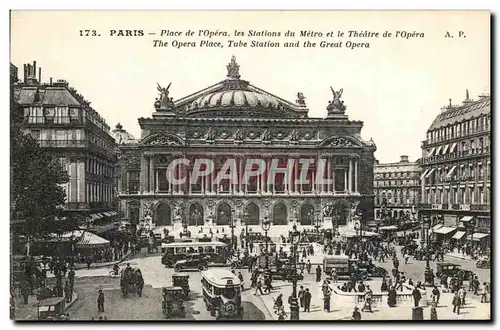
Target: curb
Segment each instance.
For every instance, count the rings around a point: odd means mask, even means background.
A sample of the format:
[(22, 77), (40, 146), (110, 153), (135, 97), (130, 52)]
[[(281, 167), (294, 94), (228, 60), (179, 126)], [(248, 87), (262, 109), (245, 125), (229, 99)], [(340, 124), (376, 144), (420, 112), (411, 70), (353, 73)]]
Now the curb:
[[(121, 260), (113, 261), (114, 262), (103, 263), (91, 265), (90, 269), (97, 269), (104, 268), (108, 267), (113, 266), (116, 264), (119, 264), (123, 262), (129, 258), (132, 254), (132, 252), (128, 252)], [(85, 265), (81, 265), (83, 266), (75, 266), (74, 269), (76, 270), (87, 269), (87, 266)]]
[(456, 259), (463, 260), (471, 261), (473, 260), (469, 258), (471, 257), (461, 257), (456, 255), (446, 254), (445, 256)]
[(77, 296), (76, 292), (73, 292), (72, 300), (66, 305), (65, 306), (65, 311), (66, 311), (75, 303), (78, 298), (78, 294)]

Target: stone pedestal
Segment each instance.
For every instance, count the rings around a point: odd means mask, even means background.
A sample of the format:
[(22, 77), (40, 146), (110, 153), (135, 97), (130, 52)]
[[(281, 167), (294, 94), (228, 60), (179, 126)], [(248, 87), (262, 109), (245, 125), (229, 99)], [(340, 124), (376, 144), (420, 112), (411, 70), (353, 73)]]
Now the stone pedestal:
[(412, 310), (412, 320), (422, 320), (424, 319), (423, 314), (423, 308), (421, 307), (413, 307)]
[(324, 217), (323, 222), (323, 229), (332, 229), (333, 227), (333, 222), (332, 217)]

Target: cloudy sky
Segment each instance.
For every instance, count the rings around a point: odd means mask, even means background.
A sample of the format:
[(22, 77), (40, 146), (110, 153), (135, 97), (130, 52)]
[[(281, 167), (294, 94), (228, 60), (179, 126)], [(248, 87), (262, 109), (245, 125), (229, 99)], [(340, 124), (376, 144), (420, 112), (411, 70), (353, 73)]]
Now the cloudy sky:
[[(396, 162), (404, 153), (414, 160), (421, 156), (420, 145), (430, 124), (450, 97), (455, 105), (462, 102), (467, 88), (472, 98), (490, 90), (490, 17), (488, 12), (288, 12), (224, 12), (114, 11), (58, 12), (43, 11), (13, 12), (11, 19), (11, 62), (19, 67), (22, 78), (22, 65), (35, 60), (42, 69), (42, 81), (65, 79), (82, 94), (113, 128), (119, 122), (136, 137), (141, 136), (137, 118), (151, 116), (157, 92), (156, 83), (167, 85), (172, 82), (170, 97), (180, 98), (225, 79), (226, 65), (233, 54), (237, 57), (242, 78), (256, 86), (294, 103), (298, 91), (305, 94), (310, 117), (324, 117), (331, 94), (330, 87), (344, 90), (343, 96), (350, 119), (364, 121), (362, 136), (366, 139), (373, 138), (377, 146), (376, 157), (382, 162)], [(229, 48), (225, 37), (206, 38), (197, 36), (199, 30), (228, 31), (232, 40), (285, 42), (310, 40), (317, 43), (317, 48)], [(326, 33), (350, 30), (379, 32), (381, 37), (386, 30), (394, 34), (399, 31), (424, 33), (424, 38), (361, 38), (355, 39), (326, 37)], [(224, 41), (225, 48), (194, 48), (152, 47), (155, 39), (166, 41)], [(320, 41), (335, 42), (370, 42), (370, 49), (319, 48)], [(282, 33), (280, 38), (235, 37), (234, 30), (276, 31)], [(196, 32), (196, 37), (159, 37), (161, 29), (184, 32), (191, 30)], [(145, 36), (110, 37), (110, 30), (144, 30)], [(301, 30), (323, 32), (323, 38), (297, 38)], [(101, 37), (81, 36), (79, 30), (95, 29)], [(296, 39), (283, 37), (286, 30), (296, 32)], [(455, 38), (444, 38), (447, 32)], [(463, 31), (465, 37), (459, 37), (459, 31)]]

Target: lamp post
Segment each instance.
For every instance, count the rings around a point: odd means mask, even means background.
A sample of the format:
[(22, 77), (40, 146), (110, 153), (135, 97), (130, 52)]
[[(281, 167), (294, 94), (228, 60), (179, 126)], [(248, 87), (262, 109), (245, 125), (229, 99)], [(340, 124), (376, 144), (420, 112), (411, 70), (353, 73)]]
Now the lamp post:
[(425, 237), (426, 241), (426, 267), (424, 273), (424, 281), (425, 279), (424, 285), (428, 287), (430, 287), (434, 285), (434, 276), (432, 271), (430, 267), (430, 252), (429, 231), (431, 227), (431, 223), (430, 219), (427, 219), (427, 221), (424, 221), (425, 229), (426, 233)]
[(231, 211), (231, 220), (230, 224), (231, 232), (231, 249), (233, 255), (235, 251), (234, 236), (234, 223), (235, 211), (233, 208)]
[(248, 249), (248, 229), (249, 213), (247, 212), (246, 211), (244, 215), (245, 223), (245, 248)]
[(295, 230), (290, 233), (290, 240), (292, 244), (293, 250), (293, 275), (292, 273), (293, 287), (292, 296), (290, 306), (290, 320), (299, 320), (299, 306), (297, 296), (297, 280), (298, 276), (297, 271), (297, 257), (298, 245), (300, 238), (300, 231)]
[(316, 213), (316, 219), (315, 226), (316, 232), (319, 232), (320, 222), (320, 216), (321, 210), (317, 210)]
[(268, 247), (268, 231), (270, 228), (270, 221), (269, 221), (267, 216), (265, 216), (264, 220), (262, 223), (262, 229), (264, 230), (265, 234), (265, 248), (266, 246), (265, 253), (266, 253), (265, 258), (265, 264), (266, 270), (269, 269), (269, 265), (268, 258), (269, 254)]
[[(358, 233), (358, 232), (360, 229), (360, 224), (361, 223), (357, 222), (354, 224), (354, 228), (357, 235)], [(359, 236), (361, 236), (360, 234)]]

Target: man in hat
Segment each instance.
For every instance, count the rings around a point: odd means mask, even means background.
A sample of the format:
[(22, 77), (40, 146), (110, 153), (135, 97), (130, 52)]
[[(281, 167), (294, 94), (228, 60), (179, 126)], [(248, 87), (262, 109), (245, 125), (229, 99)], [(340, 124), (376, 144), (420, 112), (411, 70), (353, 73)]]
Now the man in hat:
[(104, 312), (104, 304), (105, 300), (103, 291), (101, 290), (99, 290), (98, 293), (99, 293), (97, 301), (98, 309), (99, 312)]

